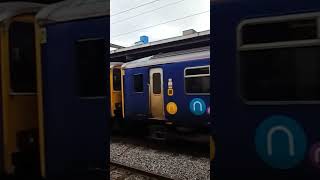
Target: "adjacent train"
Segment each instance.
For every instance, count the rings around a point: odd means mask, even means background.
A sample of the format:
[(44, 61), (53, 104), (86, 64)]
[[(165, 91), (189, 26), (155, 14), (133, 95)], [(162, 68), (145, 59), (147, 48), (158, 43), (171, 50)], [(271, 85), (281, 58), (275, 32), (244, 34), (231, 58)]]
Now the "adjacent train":
[(216, 59), (212, 63), (214, 84), (214, 88), (212, 100), (214, 125), (213, 137), (216, 141), (216, 156), (214, 162), (214, 176), (225, 179), (243, 177), (257, 179), (275, 177), (282, 179), (289, 179), (298, 177), (302, 179), (309, 179), (313, 177), (319, 177), (320, 127), (320, 68), (319, 53), (320, 35), (319, 31), (320, 25), (320, 1), (307, 0), (301, 1), (279, 0), (262, 0), (258, 1), (246, 0), (219, 0), (212, 3), (212, 23), (210, 27), (214, 28), (211, 54)]
[(23, 177), (32, 176), (54, 179), (59, 179), (66, 175), (75, 175), (83, 177), (89, 174), (95, 174), (106, 168), (107, 151), (105, 151), (108, 134), (107, 117), (107, 93), (106, 43), (109, 35), (108, 30), (109, 12), (106, 8), (108, 2), (104, 0), (89, 1), (85, 0), (69, 0), (47, 6), (41, 4), (21, 2), (0, 3), (0, 87), (0, 175), (15, 174)]
[(68, 0), (59, 3), (47, 6), (41, 4), (16, 2), (4, 3), (0, 4), (0, 113), (0, 175), (15, 174), (57, 179), (65, 175), (84, 175), (105, 173), (107, 155), (106, 146), (108, 135), (108, 101), (107, 97), (108, 87), (108, 79), (110, 75), (111, 115), (118, 121), (136, 121), (143, 120), (168, 124), (192, 127), (208, 126), (210, 110), (210, 67), (209, 48), (192, 50), (158, 55), (127, 63), (112, 63), (110, 74), (107, 73), (106, 43), (109, 35), (108, 21), (109, 17), (106, 1), (102, 0), (89, 1), (85, 0)]
[(208, 46), (203, 48), (199, 48), (181, 51), (166, 53), (147, 57), (123, 64), (121, 63), (112, 63), (110, 67), (111, 107), (112, 116), (115, 121), (130, 122), (145, 122), (151, 124), (159, 124), (192, 130), (207, 130), (210, 123), (209, 119), (210, 115), (210, 51)]

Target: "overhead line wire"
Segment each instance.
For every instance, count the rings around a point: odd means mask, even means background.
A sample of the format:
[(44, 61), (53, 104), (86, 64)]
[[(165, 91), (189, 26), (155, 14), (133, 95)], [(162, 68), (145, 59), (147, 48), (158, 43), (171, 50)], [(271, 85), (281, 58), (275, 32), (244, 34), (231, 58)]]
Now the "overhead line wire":
[(131, 31), (124, 33), (116, 35), (110, 38), (115, 38), (129, 34), (140, 31), (142, 30), (151, 28), (162, 25), (173, 22), (188, 18), (202, 14), (209, 12), (211, 10), (206, 10), (208, 11), (204, 11), (199, 13), (193, 14), (180, 18), (179, 18), (172, 20), (157, 24), (150, 26), (145, 27), (143, 28), (137, 29), (133, 31)]
[(136, 6), (137, 7), (130, 8), (126, 10), (119, 12), (115, 14), (111, 15), (111, 17), (118, 16), (116, 15), (122, 14), (129, 11), (142, 7), (156, 2), (160, 1), (162, 0), (153, 0), (155, 1), (151, 1), (147, 3)]
[(130, 17), (128, 18), (122, 19), (118, 21), (111, 23), (112, 24), (110, 25), (115, 24), (126, 21), (133, 18), (146, 14), (151, 13), (155, 11), (166, 7), (171, 6), (175, 4), (181, 3), (182, 2), (186, 0), (181, 0), (179, 1), (178, 1), (168, 4), (165, 5), (151, 10), (147, 11), (144, 12)]

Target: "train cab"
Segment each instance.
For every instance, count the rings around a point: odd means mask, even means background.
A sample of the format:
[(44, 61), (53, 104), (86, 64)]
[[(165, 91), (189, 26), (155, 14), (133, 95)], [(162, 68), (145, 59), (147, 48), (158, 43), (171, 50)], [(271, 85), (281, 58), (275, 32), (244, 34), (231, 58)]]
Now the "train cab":
[(111, 108), (110, 110), (112, 119), (117, 118), (122, 118), (122, 84), (121, 67), (123, 63), (119, 62), (111, 62), (110, 65), (110, 92)]

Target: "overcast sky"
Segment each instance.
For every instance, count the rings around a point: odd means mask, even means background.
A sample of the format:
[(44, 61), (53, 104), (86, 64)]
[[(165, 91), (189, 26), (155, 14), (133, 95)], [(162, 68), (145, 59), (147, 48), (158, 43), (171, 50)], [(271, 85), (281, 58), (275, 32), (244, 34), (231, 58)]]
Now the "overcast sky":
[[(135, 42), (139, 41), (139, 37), (143, 35), (149, 36), (149, 41), (155, 41), (168, 38), (182, 35), (182, 31), (189, 29), (194, 29), (197, 31), (202, 31), (210, 29), (210, 0), (137, 0), (111, 0), (110, 9), (111, 13), (110, 24), (110, 37), (111, 43), (127, 47), (134, 45)], [(168, 23), (164, 23), (173, 20), (178, 19), (187, 17), (184, 19)], [(154, 27), (141, 30), (138, 29), (154, 26)], [(136, 8), (137, 6), (142, 6), (132, 10), (128, 9)], [(144, 6), (142, 5), (150, 2), (151, 3)], [(192, 16), (192, 15), (197, 14), (199, 15)], [(146, 14), (140, 15), (142, 13)]]

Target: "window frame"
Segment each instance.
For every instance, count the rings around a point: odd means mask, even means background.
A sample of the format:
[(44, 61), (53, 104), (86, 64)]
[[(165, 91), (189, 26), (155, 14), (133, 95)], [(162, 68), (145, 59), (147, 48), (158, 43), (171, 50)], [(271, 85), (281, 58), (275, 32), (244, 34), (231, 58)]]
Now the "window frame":
[[(184, 77), (183, 75), (184, 83), (184, 93), (187, 95), (210, 95), (211, 90), (210, 89), (209, 93), (188, 93), (186, 87), (186, 78), (199, 77), (207, 77), (211, 78), (210, 77), (211, 72), (210, 65), (205, 65), (203, 66), (189, 66), (184, 68)], [(208, 74), (194, 75), (186, 75), (186, 71), (190, 69), (198, 69), (200, 68), (207, 68), (209, 69), (209, 73)], [(210, 85), (211, 87), (211, 84)]]
[[(279, 100), (277, 101), (273, 100), (267, 101), (269, 100), (249, 100), (244, 97), (242, 86), (241, 70), (240, 61), (241, 60), (240, 55), (241, 52), (259, 50), (283, 49), (286, 48), (311, 47), (320, 46), (320, 12), (308, 12), (310, 13), (291, 14), (287, 15), (273, 16), (256, 18), (246, 19), (239, 23), (236, 29), (236, 68), (236, 81), (237, 93), (243, 103), (247, 105), (295, 105), (306, 104), (310, 105), (315, 104), (320, 104), (320, 100)], [(256, 24), (273, 23), (294, 20), (313, 19), (311, 18), (315, 18), (317, 27), (317, 39), (301, 40), (281, 41), (265, 43), (247, 44), (243, 45), (242, 33), (242, 29), (245, 25), (252, 24)]]
[[(137, 93), (140, 94), (146, 92), (144, 90), (143, 79), (143, 75), (145, 74), (141, 73), (137, 73), (132, 75), (133, 79), (133, 91), (134, 89), (133, 93)], [(142, 76), (142, 91), (136, 91), (134, 79), (136, 75), (137, 76), (140, 75)]]
[[(77, 71), (75, 78), (76, 78), (77, 94), (80, 100), (92, 100), (103, 99), (107, 98), (108, 95), (107, 92), (106, 92), (104, 96), (98, 95), (100, 96), (82, 96), (80, 92), (80, 82), (81, 84), (80, 73), (78, 67), (77, 67), (76, 67)], [(105, 38), (101, 37), (97, 37), (95, 38), (85, 38), (76, 40), (74, 45), (75, 57), (75, 61), (77, 65), (75, 65), (78, 66), (79, 63), (77, 57), (78, 57), (77, 50), (77, 44), (83, 42), (94, 41), (98, 41), (100, 40), (105, 42)], [(106, 76), (106, 87), (105, 91), (107, 91), (107, 86), (108, 80)], [(106, 70), (108, 70), (107, 67)], [(107, 62), (106, 60), (105, 62)], [(106, 57), (106, 54), (105, 55)], [(106, 72), (107, 74), (107, 71)]]

